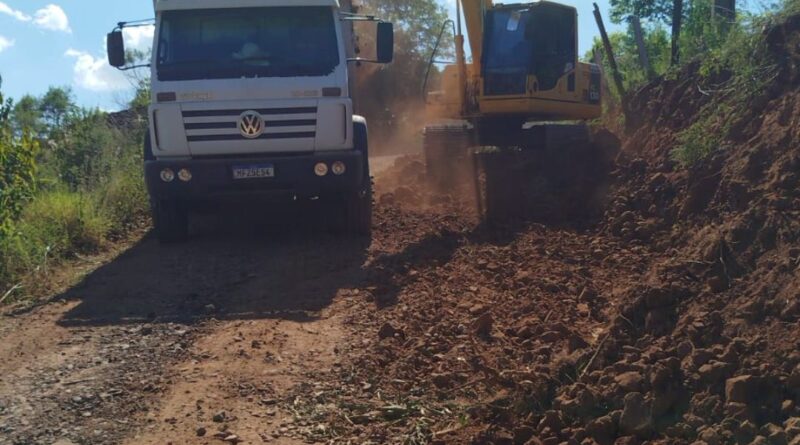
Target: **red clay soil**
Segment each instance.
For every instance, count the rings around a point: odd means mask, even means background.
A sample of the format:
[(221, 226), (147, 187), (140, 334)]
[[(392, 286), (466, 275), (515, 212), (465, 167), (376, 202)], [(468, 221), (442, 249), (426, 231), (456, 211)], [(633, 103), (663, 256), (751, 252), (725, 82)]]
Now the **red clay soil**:
[[(384, 219), (380, 230), (411, 237), (419, 227), (412, 214), (439, 214), (436, 230), (400, 253), (374, 258), (369, 269), (377, 284), (359, 296), (367, 302), (353, 319), (354, 341), (348, 353), (349, 363), (338, 375), (319, 376), (338, 389), (337, 409), (322, 416), (353, 443), (600, 444), (674, 443), (799, 445), (800, 441), (800, 196), (797, 189), (800, 178), (800, 17), (768, 31), (769, 48), (779, 59), (773, 84), (744, 107), (720, 150), (691, 168), (680, 167), (671, 157), (679, 132), (700, 118), (700, 109), (716, 100), (701, 88), (696, 64), (688, 67), (674, 80), (655, 81), (630, 98), (632, 120), (619, 158), (605, 218), (588, 230), (525, 225), (499, 231), (464, 222), (466, 202), (433, 195), (411, 185), (383, 191), (381, 201), (386, 213), (405, 212), (405, 217)], [(410, 158), (399, 160), (392, 173), (414, 185), (422, 164)]]

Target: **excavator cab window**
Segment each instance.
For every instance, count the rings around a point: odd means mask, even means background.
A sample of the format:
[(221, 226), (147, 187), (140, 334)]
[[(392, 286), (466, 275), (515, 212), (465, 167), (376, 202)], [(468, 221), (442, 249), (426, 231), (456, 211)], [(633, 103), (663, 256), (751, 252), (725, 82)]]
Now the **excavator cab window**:
[(520, 95), (526, 93), (527, 77), (530, 69), (533, 52), (532, 40), (527, 37), (531, 15), (529, 9), (500, 8), (488, 12), (486, 21), (487, 35), (484, 52), (485, 81), (484, 93), (488, 95)]
[(534, 75), (537, 79), (538, 90), (546, 91), (554, 89), (561, 78), (574, 70), (577, 59), (576, 24), (576, 14), (574, 9), (554, 4), (541, 3), (532, 5), (500, 7), (486, 12), (486, 37), (483, 54), (484, 80), (484, 95), (525, 95), (528, 75)]
[(555, 88), (559, 80), (564, 76), (574, 71), (577, 60), (576, 23), (576, 15), (574, 9), (557, 5), (541, 4), (533, 9), (533, 13), (527, 29), (529, 33), (528, 38), (533, 42), (533, 57), (534, 63), (530, 72), (537, 77), (539, 90), (551, 90)]

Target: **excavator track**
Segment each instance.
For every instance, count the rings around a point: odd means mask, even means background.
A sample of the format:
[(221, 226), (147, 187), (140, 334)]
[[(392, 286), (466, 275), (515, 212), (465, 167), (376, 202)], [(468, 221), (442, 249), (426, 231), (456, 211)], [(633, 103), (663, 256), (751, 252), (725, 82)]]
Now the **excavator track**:
[(423, 144), (428, 179), (437, 191), (446, 191), (456, 187), (462, 187), (469, 182), (468, 178), (474, 177), (475, 171), (474, 157), (471, 149), (476, 145), (475, 133), (470, 127), (462, 125), (443, 125), (426, 126), (424, 133)]
[[(513, 144), (504, 146), (486, 145), (495, 135), (480, 134), (468, 128), (430, 127), (425, 131), (425, 153), (429, 178), (438, 190), (445, 192), (468, 187), (474, 194), (478, 209), (485, 222), (492, 225), (499, 225), (514, 221), (532, 221), (556, 224), (567, 221), (586, 221), (601, 212), (610, 169), (620, 142), (608, 134), (593, 135), (587, 126), (582, 124), (535, 124), (512, 138)], [(508, 133), (502, 138), (508, 143)]]

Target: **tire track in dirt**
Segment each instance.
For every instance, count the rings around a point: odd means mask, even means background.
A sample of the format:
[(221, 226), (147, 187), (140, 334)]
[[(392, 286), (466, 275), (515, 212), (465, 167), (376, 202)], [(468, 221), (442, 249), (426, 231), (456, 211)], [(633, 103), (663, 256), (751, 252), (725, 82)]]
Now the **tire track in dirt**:
[[(270, 325), (282, 331), (318, 319), (318, 313), (330, 305), (338, 290), (360, 279), (360, 271), (366, 257), (366, 246), (320, 234), (311, 227), (284, 227), (264, 223), (264, 219), (239, 217), (227, 225), (210, 220), (198, 226), (191, 244), (161, 247), (148, 237), (133, 244), (129, 250), (92, 273), (52, 303), (17, 316), (0, 319), (0, 343), (5, 358), (0, 385), (0, 444), (50, 444), (63, 439), (76, 443), (111, 444), (136, 435), (142, 425), (146, 427), (142, 435), (164, 420), (155, 409), (183, 376), (178, 365), (203, 356), (202, 347), (214, 353), (224, 344), (203, 341), (214, 338), (231, 339), (218, 332), (230, 323), (250, 323), (255, 330)], [(191, 348), (198, 337), (200, 349)]]
[(176, 376), (172, 385), (158, 405), (151, 424), (145, 427), (145, 432), (130, 439), (126, 443), (133, 445), (162, 444), (166, 441), (175, 444), (197, 444), (225, 440), (229, 442), (294, 444), (303, 442), (292, 435), (296, 428), (292, 413), (280, 408), (278, 403), (286, 397), (286, 391), (305, 380), (305, 374), (309, 369), (322, 370), (330, 369), (336, 362), (336, 345), (341, 338), (340, 317), (326, 315), (310, 323), (288, 320), (273, 320), (212, 322), (213, 328), (193, 346), (191, 361), (176, 365)]

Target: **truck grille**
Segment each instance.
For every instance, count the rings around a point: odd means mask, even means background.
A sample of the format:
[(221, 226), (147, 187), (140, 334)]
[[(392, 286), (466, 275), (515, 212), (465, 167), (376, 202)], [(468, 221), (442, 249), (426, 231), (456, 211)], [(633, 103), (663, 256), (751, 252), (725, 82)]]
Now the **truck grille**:
[(243, 136), (239, 130), (239, 116), (248, 111), (257, 111), (264, 120), (264, 131), (258, 139), (312, 139), (316, 138), (317, 112), (317, 107), (295, 107), (293, 108), (238, 109), (182, 111), (182, 115), (188, 142), (232, 141), (253, 140)]

